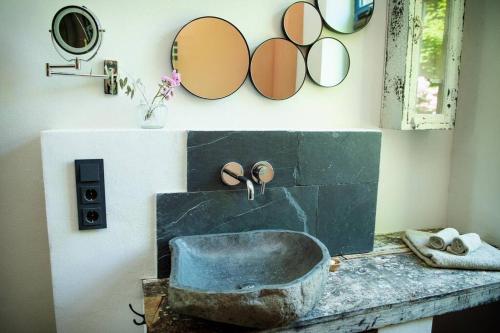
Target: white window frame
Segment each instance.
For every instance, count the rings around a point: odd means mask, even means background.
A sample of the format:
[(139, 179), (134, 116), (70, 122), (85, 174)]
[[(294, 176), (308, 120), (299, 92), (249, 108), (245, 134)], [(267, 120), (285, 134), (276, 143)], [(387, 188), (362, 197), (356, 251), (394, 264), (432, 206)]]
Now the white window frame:
[(423, 0), (413, 0), (405, 1), (391, 0), (388, 4), (388, 24), (386, 40), (386, 51), (384, 85), (384, 91), (382, 100), (381, 127), (386, 128), (409, 130), (448, 129), (454, 128), (457, 104), (459, 71), (462, 41), (464, 5), (465, 0), (448, 0), (448, 7), (446, 39), (446, 55), (443, 86), (438, 103), (439, 112), (434, 114), (418, 113), (416, 107), (417, 84), (420, 56), (420, 49), (422, 26), (423, 20), (421, 16)]

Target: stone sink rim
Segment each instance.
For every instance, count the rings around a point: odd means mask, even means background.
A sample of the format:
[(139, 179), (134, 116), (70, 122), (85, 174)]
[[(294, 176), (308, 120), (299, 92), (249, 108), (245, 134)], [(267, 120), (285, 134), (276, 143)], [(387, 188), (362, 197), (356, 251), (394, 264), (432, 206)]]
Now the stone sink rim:
[[(171, 272), (169, 280), (169, 287), (171, 287), (208, 295), (213, 294), (242, 294), (259, 292), (263, 290), (276, 289), (283, 289), (294, 286), (304, 280), (309, 276), (313, 274), (324, 265), (331, 260), (329, 252), (325, 245), (315, 237), (305, 232), (282, 229), (260, 229), (256, 230), (225, 233), (207, 234), (183, 236), (178, 236), (173, 238), (168, 242), (171, 249)], [(183, 239), (190, 238), (220, 237), (223, 236), (241, 234), (257, 234), (260, 233), (280, 233), (297, 234), (308, 238), (313, 241), (316, 246), (318, 246), (322, 254), (322, 258), (304, 274), (297, 278), (286, 283), (274, 284), (261, 284), (260, 286), (249, 289), (228, 289), (219, 291), (195, 288), (181, 284), (177, 281), (178, 263), (178, 255), (180, 246), (176, 243)]]

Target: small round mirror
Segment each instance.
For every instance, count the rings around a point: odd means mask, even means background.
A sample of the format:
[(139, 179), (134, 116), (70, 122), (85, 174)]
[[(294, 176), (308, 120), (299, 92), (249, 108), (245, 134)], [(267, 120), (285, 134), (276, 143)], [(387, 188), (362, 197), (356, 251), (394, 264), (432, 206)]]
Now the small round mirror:
[(322, 20), (320, 15), (316, 8), (309, 3), (300, 1), (293, 4), (284, 12), (282, 25), (285, 35), (295, 44), (303, 46), (310, 45), (318, 39), (322, 30)]
[(67, 6), (59, 10), (53, 18), (51, 31), (53, 38), (59, 47), (70, 54), (78, 55), (85, 54), (93, 50), (101, 42), (100, 34), (101, 32), (99, 23), (96, 17), (86, 8), (82, 6)]
[(312, 45), (307, 56), (307, 69), (310, 77), (318, 85), (326, 87), (332, 87), (341, 83), (348, 74), (350, 63), (349, 55), (344, 45), (336, 39), (332, 38), (322, 38)]
[(374, 0), (316, 0), (317, 6), (326, 25), (331, 29), (337, 32), (347, 34), (355, 32), (364, 27), (370, 20), (374, 10)]
[(190, 22), (183, 27), (174, 39), (171, 55), (172, 66), (182, 75), (182, 85), (190, 92), (196, 96), (212, 100), (227, 97), (239, 89), (246, 79), (250, 62), (250, 53), (246, 40), (240, 31), (228, 21), (215, 17), (201, 17)]
[(274, 38), (266, 41), (257, 47), (252, 57), (250, 69), (251, 79), (255, 87), (262, 95), (271, 99), (278, 100), (286, 99), (294, 95), (299, 91), (303, 84), (305, 79), (306, 67), (304, 58), (301, 52), (296, 45), (285, 39), (279, 38)]

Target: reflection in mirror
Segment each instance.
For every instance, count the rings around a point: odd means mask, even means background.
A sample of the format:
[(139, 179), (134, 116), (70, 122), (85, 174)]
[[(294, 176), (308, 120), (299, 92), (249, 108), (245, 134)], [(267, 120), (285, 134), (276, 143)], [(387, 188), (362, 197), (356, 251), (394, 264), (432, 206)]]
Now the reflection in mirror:
[(307, 56), (307, 69), (310, 77), (318, 85), (326, 87), (332, 87), (341, 83), (348, 74), (350, 63), (349, 55), (344, 45), (336, 39), (332, 38), (321, 38), (311, 47)]
[(300, 50), (294, 44), (287, 40), (279, 38), (273, 38), (262, 43), (255, 51), (252, 57), (250, 71), (251, 75), (251, 79), (255, 87), (263, 96), (276, 100), (281, 100), (289, 98), (299, 91), (305, 79), (306, 68), (304, 58)]
[(374, 0), (316, 0), (318, 8), (327, 26), (336, 31), (342, 33), (352, 33), (361, 29), (368, 23), (374, 10)]
[(322, 22), (320, 14), (314, 6), (306, 2), (296, 2), (289, 7), (285, 12), (283, 18), (283, 29), (287, 37), (296, 44), (303, 46), (312, 44), (319, 38), (322, 28)]
[(69, 13), (64, 16), (61, 20), (59, 26), (59, 32), (63, 40), (69, 45), (75, 48), (82, 48), (88, 45), (94, 33), (94, 30), (90, 21), (86, 17), (81, 14), (77, 13)]
[(438, 101), (442, 101), (442, 97), (445, 72), (446, 48), (445, 36), (447, 29), (447, 0), (423, 0), (421, 11), (422, 22), (420, 24), (422, 30), (420, 34), (421, 43), (420, 46), (419, 67), (417, 83), (417, 93), (416, 112), (421, 113), (434, 114), (442, 112), (442, 107)]
[(182, 76), (182, 84), (188, 91), (197, 96), (208, 99), (218, 99), (226, 97), (235, 92), (244, 82), (248, 73), (250, 55), (247, 43), (240, 31), (232, 24), (220, 18), (212, 17), (201, 17), (190, 22), (183, 27), (177, 35), (173, 43), (171, 57), (172, 65)]
[(67, 6), (58, 11), (53, 18), (51, 31), (53, 38), (59, 47), (69, 53), (77, 55), (88, 53), (100, 43), (100, 27), (97, 19), (87, 8), (78, 6)]

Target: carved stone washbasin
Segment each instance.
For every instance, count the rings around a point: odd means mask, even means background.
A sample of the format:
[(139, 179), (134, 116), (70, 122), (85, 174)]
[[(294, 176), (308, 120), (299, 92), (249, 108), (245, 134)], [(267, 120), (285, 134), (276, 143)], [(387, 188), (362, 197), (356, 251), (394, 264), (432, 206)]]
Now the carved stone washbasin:
[(262, 328), (280, 326), (295, 320), (309, 312), (315, 305), (321, 296), (328, 276), (330, 257), (328, 250), (319, 240), (304, 233), (280, 230), (261, 230), (248, 232), (178, 237), (170, 241), (172, 265), (168, 296), (168, 301), (171, 308), (177, 312), (216, 321), (250, 327)]

